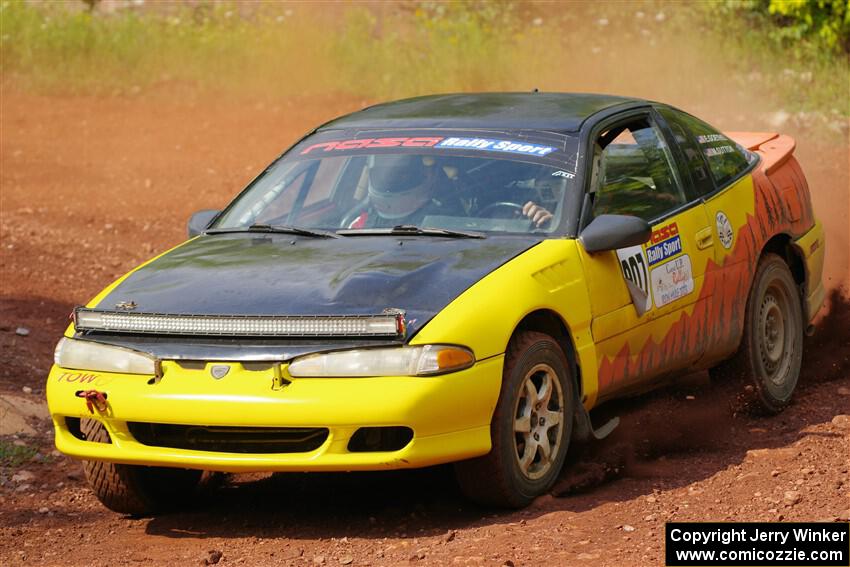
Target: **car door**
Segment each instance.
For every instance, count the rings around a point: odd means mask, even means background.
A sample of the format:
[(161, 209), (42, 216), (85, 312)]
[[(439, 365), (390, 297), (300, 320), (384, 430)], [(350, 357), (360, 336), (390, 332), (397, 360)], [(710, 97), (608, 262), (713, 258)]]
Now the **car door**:
[(739, 240), (749, 239), (748, 218), (754, 215), (754, 187), (751, 172), (756, 163), (756, 157), (739, 146), (726, 136), (702, 121), (681, 111), (667, 107), (658, 107), (658, 111), (674, 138), (682, 156), (687, 175), (692, 178), (696, 192), (703, 201), (716, 244), (714, 261), (706, 279), (714, 291), (712, 302), (705, 316), (713, 324), (706, 328), (708, 348), (705, 353), (705, 364), (720, 359), (734, 351), (740, 339), (748, 290), (755, 268), (755, 259), (748, 243), (737, 247)]
[(592, 211), (582, 224), (601, 214), (620, 214), (638, 216), (652, 225), (651, 240), (643, 245), (594, 254), (581, 251), (591, 303), (591, 330), (597, 353), (599, 399), (603, 400), (626, 390), (643, 388), (652, 378), (686, 367), (699, 359), (705, 348), (700, 332), (683, 332), (689, 328), (684, 321), (699, 302), (707, 300), (702, 285), (707, 263), (714, 258), (714, 239), (704, 206), (694, 194), (689, 180), (683, 180), (669, 143), (653, 114), (648, 109), (604, 125), (592, 139), (590, 146), (592, 165), (587, 188)]

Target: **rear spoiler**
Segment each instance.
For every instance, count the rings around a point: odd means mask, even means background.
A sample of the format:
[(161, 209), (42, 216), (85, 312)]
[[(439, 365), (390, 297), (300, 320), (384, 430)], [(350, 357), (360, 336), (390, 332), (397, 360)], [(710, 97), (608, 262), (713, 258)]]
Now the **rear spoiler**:
[(761, 166), (765, 174), (769, 175), (775, 171), (792, 156), (796, 145), (795, 140), (789, 136), (776, 133), (762, 132), (728, 132), (724, 134), (740, 145), (751, 151), (755, 151), (760, 155), (762, 162)]

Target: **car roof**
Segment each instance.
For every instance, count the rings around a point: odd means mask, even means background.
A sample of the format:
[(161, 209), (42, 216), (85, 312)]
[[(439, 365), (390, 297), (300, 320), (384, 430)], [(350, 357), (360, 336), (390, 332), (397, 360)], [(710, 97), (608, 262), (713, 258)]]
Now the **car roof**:
[(540, 130), (562, 132), (577, 132), (588, 118), (599, 112), (616, 106), (625, 105), (648, 104), (644, 100), (617, 96), (583, 93), (533, 93), (481, 93), (432, 95), (406, 99), (375, 105), (333, 120), (321, 126), (318, 130), (328, 130), (358, 128), (447, 128)]

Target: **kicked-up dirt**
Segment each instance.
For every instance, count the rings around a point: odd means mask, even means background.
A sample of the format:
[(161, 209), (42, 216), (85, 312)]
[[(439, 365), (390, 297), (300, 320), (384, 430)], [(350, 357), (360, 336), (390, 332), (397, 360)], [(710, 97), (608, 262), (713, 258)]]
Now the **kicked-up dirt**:
[[(200, 499), (192, 510), (153, 518), (126, 518), (104, 509), (88, 491), (79, 463), (53, 452), (51, 428), (40, 407), (52, 351), (72, 309), (139, 262), (182, 241), (188, 216), (197, 209), (221, 207), (287, 145), (319, 122), (362, 106), (360, 99), (336, 98), (266, 102), (215, 99), (188, 92), (155, 92), (134, 97), (44, 97), (4, 89), (2, 105), (0, 232), (2, 286), (0, 290), (0, 410), (27, 408), (24, 415), (0, 412), (4, 457), (0, 480), (0, 565), (131, 565), (135, 564), (356, 565), (440, 564), (531, 565), (655, 565), (663, 563), (663, 525), (670, 520), (848, 520), (850, 503), (850, 307), (836, 294), (814, 337), (807, 339), (801, 382), (793, 405), (777, 417), (756, 417), (736, 411), (736, 384), (708, 385), (705, 375), (686, 376), (661, 391), (602, 408), (623, 418), (618, 431), (603, 443), (572, 447), (565, 473), (551, 493), (523, 511), (507, 512), (482, 509), (463, 501), (447, 467), (408, 472), (320, 475), (236, 475)], [(812, 187), (817, 213), (827, 222), (830, 286), (846, 283), (847, 148), (821, 143), (815, 133), (793, 132), (801, 146), (798, 155)]]

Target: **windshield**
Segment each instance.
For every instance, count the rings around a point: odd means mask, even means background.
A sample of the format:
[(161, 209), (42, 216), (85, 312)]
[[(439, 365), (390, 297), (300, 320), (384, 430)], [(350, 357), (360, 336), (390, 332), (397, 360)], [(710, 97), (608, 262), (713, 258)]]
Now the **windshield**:
[(401, 226), (460, 231), (523, 233), (555, 231), (563, 214), (564, 197), (575, 180), (577, 140), (553, 133), (454, 131), (450, 133), (397, 131), (388, 132), (327, 132), (308, 137), (270, 166), (220, 216), (213, 229), (237, 229), (258, 225), (341, 231), (348, 235)]

